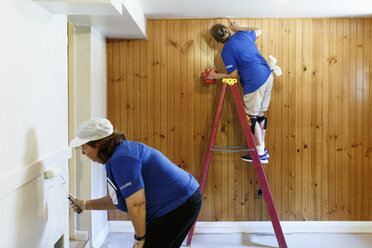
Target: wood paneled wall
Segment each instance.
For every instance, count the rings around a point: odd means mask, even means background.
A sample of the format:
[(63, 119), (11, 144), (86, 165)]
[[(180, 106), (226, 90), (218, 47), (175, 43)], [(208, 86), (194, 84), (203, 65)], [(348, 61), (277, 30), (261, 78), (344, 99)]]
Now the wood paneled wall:
[[(277, 58), (283, 72), (282, 77), (275, 77), (271, 104), (268, 113), (268, 129), (266, 137), (266, 145), (270, 155), (269, 164), (264, 166), (280, 220), (346, 220), (362, 221), (372, 220), (372, 32), (372, 19), (349, 19), (237, 19), (238, 24), (261, 27), (263, 32), (256, 43), (265, 58), (271, 55)], [(149, 20), (147, 24), (148, 40), (107, 40), (107, 81), (108, 117), (113, 123), (115, 128), (125, 133), (129, 140), (139, 141), (160, 150), (178, 165), (200, 179), (214, 115), (222, 83), (206, 84), (201, 74), (206, 67), (225, 71), (220, 54), (222, 47), (212, 40), (208, 29), (215, 23), (222, 22), (226, 24), (226, 20), (183, 20)], [(269, 220), (264, 200), (255, 196), (259, 185), (252, 164), (240, 161), (240, 153), (213, 153), (206, 185), (200, 220), (209, 221), (228, 221)], [(231, 95), (228, 89), (217, 136), (216, 145), (231, 146), (245, 145), (243, 134)], [(110, 219), (127, 219), (127, 215), (114, 210), (110, 215)]]

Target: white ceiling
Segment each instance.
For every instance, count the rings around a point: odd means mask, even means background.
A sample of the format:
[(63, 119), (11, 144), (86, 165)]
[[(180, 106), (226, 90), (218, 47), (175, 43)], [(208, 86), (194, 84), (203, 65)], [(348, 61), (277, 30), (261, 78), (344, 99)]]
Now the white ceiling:
[(372, 17), (372, 0), (333, 0), (33, 0), (38, 4), (56, 14), (60, 14), (67, 15), (69, 21), (78, 26), (88, 26), (93, 27), (105, 36), (109, 38), (142, 39), (146, 38), (146, 19), (151, 18), (219, 18), (229, 16), (232, 18), (282, 18), (305, 17), (319, 18), (336, 17)]
[(291, 17), (347, 17), (372, 16), (372, 0), (137, 0), (147, 18), (215, 18), (227, 16), (238, 18), (265, 18), (276, 17), (280, 18)]

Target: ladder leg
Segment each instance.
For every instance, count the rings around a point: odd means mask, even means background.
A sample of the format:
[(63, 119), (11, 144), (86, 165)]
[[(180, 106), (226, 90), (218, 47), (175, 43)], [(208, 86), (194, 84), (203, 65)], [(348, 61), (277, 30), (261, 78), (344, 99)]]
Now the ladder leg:
[(251, 152), (252, 158), (260, 185), (262, 189), (267, 209), (269, 213), (270, 217), (274, 230), (279, 246), (280, 247), (287, 247), (287, 246), (283, 232), (280, 223), (275, 207), (270, 190), (268, 184), (256, 147), (254, 140), (248, 121), (241, 98), (238, 88), (237, 83), (229, 86), (230, 87), (239, 116), (243, 129), (248, 147), (255, 150)]
[[(204, 165), (203, 171), (200, 182), (200, 190), (202, 195), (203, 195), (205, 184), (206, 179), (212, 154), (212, 152), (211, 148), (213, 148), (215, 140), (217, 133), (219, 121), (221, 116), (222, 108), (226, 91), (227, 85), (226, 83), (223, 83), (220, 96), (218, 105), (215, 117), (213, 124), (212, 130), (209, 143)], [(192, 245), (191, 244), (193, 234), (196, 222), (195, 220), (195, 222), (190, 230), (188, 234), (187, 245), (188, 246)]]

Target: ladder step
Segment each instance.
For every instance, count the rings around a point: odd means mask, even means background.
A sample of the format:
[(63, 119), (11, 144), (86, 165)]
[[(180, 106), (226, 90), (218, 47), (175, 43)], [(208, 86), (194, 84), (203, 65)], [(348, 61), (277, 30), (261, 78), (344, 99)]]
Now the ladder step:
[(249, 148), (246, 146), (215, 146), (211, 148), (208, 150), (213, 151), (230, 152), (247, 152), (254, 151), (254, 149), (239, 149), (242, 148)]

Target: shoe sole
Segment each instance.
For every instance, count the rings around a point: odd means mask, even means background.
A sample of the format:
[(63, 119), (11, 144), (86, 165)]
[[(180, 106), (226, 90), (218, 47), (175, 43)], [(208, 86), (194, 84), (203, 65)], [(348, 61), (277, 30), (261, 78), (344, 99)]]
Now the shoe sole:
[[(251, 159), (244, 159), (242, 158), (243, 161), (248, 162), (253, 162), (253, 160)], [(268, 164), (268, 160), (260, 160), (262, 164)]]

